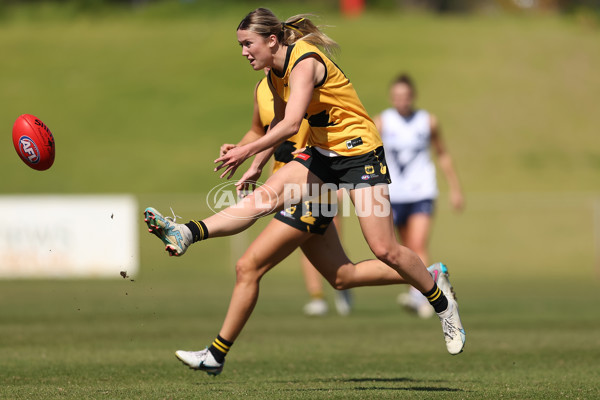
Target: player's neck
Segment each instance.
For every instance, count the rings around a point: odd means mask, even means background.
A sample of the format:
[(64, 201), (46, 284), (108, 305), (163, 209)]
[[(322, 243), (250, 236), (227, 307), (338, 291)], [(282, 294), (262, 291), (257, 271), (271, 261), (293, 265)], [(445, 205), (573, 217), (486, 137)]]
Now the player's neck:
[(286, 59), (288, 46), (280, 44), (273, 56), (273, 62), (272, 69), (278, 74), (276, 75), (281, 75), (284, 73), (283, 69), (285, 65), (285, 61)]
[(404, 110), (397, 109), (398, 113), (403, 117), (406, 118), (410, 118), (415, 112), (413, 108), (409, 108), (411, 109), (402, 109)]

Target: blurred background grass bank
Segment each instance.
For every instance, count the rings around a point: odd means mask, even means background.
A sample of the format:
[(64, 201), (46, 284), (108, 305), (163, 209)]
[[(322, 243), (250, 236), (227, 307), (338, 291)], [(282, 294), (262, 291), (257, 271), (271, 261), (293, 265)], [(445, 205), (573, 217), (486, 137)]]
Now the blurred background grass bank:
[[(259, 6), (269, 7), (281, 18), (311, 12), (343, 49), (336, 61), (352, 81), (371, 116), (388, 107), (388, 86), (399, 72), (409, 72), (417, 81), (418, 105), (437, 115), (466, 193), (467, 208), (461, 216), (449, 211), (443, 179), (431, 247), (432, 259), (448, 262), (468, 335), (465, 353), (455, 358), (445, 354), (438, 322), (412, 319), (395, 305), (396, 287), (357, 289), (355, 313), (349, 318), (305, 319), (301, 314), (303, 284), (297, 256), (290, 257), (264, 279), (256, 313), (230, 354), (224, 373), (215, 380), (191, 373), (175, 362), (172, 350), (202, 348), (217, 334), (233, 285), (235, 260), (267, 221), (260, 221), (243, 235), (204, 242), (180, 259), (169, 259), (139, 218), (140, 271), (134, 278), (105, 280), (0, 280), (0, 398), (205, 398), (209, 396), (261, 398), (599, 398), (597, 361), (600, 357), (599, 285), (600, 267), (600, 151), (598, 102), (600, 97), (599, 6), (598, 1), (367, 1), (361, 15), (344, 16), (338, 2), (170, 1), (79, 1), (4, 1), (0, 2), (0, 132), (4, 132), (0, 153), (0, 195), (132, 195), (140, 210), (147, 206), (173, 210), (185, 219), (207, 216), (206, 193), (222, 181), (211, 171), (221, 143), (237, 141), (250, 125), (253, 86), (263, 76), (245, 65), (234, 31), (245, 14)], [(37, 115), (53, 130), (57, 149), (55, 165), (46, 172), (31, 171), (18, 158), (9, 139), (12, 123), (23, 112)], [(353, 261), (372, 257), (353, 217), (344, 219), (344, 245)]]

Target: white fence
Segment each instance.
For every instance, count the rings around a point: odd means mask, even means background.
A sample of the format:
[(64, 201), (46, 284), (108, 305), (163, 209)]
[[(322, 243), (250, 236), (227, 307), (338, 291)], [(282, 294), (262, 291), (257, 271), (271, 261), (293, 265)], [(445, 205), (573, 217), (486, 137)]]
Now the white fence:
[(126, 271), (128, 275), (135, 275), (139, 266), (139, 256), (137, 203), (134, 197), (125, 195), (113, 196), (80, 196), (52, 195), (12, 196), (0, 196), (0, 278), (34, 278), (99, 277), (120, 278), (120, 271)]

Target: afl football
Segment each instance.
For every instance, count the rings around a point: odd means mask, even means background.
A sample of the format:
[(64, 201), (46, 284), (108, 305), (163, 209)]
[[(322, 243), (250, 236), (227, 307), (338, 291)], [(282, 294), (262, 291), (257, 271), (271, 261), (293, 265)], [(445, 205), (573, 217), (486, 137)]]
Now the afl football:
[(13, 126), (12, 135), (14, 147), (21, 159), (30, 167), (37, 170), (46, 170), (52, 166), (55, 158), (55, 143), (54, 138), (49, 128), (38, 118), (29, 114), (23, 114), (17, 118)]

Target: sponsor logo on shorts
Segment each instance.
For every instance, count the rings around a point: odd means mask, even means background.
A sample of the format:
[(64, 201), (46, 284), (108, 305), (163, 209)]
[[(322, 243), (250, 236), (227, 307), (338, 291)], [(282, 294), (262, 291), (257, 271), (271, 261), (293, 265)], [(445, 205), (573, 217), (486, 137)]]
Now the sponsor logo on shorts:
[(369, 175), (374, 174), (375, 171), (373, 166), (371, 165), (366, 165), (365, 168), (365, 173)]
[(305, 153), (300, 153), (296, 155), (296, 157), (306, 161), (306, 159), (307, 161), (310, 157), (311, 156)]
[(372, 177), (369, 175), (362, 175), (361, 178), (363, 180), (368, 180)]
[(18, 143), (19, 151), (23, 158), (27, 159), (29, 163), (33, 164), (37, 164), (40, 160), (40, 153), (35, 143), (32, 139), (27, 136), (21, 136)]

